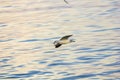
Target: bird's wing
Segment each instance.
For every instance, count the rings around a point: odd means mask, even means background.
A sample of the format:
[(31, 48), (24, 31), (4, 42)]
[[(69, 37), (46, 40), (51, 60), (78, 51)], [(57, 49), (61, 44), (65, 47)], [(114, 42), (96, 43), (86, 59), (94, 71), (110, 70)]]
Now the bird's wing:
[(65, 35), (67, 36), (63, 36), (60, 40), (65, 40), (72, 36), (73, 35)]
[(68, 4), (69, 3), (65, 0), (63, 1)]

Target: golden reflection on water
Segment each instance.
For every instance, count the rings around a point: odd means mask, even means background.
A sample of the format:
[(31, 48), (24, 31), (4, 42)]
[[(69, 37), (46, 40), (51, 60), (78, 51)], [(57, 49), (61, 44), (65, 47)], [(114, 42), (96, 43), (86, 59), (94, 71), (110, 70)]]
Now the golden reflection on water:
[[(107, 1), (99, 0), (95, 0), (89, 1), (91, 0), (77, 1), (69, 0), (69, 5), (64, 3), (64, 1), (58, 0), (60, 1), (55, 0), (51, 1), (47, 0), (40, 0), (36, 1), (32, 0), (22, 0), (18, 1), (8, 0), (1, 0), (0, 3), (0, 54), (0, 66), (9, 65), (11, 66), (1, 67), (0, 74), (8, 73), (2, 77), (7, 77), (13, 74), (20, 74), (27, 73), (33, 70), (39, 71), (43, 71), (43, 72), (47, 71), (52, 72), (44, 75), (38, 74), (22, 79), (30, 79), (37, 80), (42, 79), (49, 80), (60, 79), (66, 77), (87, 74), (93, 73), (97, 75), (91, 78), (87, 77), (83, 80), (89, 80), (93, 78), (102, 80), (109, 79), (118, 79), (119, 75), (117, 72), (105, 76), (101, 75), (104, 72), (110, 71), (119, 70), (119, 65), (105, 66), (114, 63), (119, 62), (119, 54), (118, 56), (119, 50), (119, 40), (120, 40), (118, 32), (119, 30), (118, 25), (119, 27), (117, 16), (118, 18), (118, 11), (114, 11), (112, 12), (111, 8), (118, 8), (118, 5), (112, 5), (112, 1), (106, 0)], [(57, 49), (54, 48), (53, 41), (59, 39), (62, 35), (73, 34), (73, 38), (77, 41), (74, 43), (68, 44), (61, 47)], [(89, 62), (89, 57), (93, 58), (93, 61)], [(81, 57), (88, 58), (88, 62), (85, 60)], [(8, 59), (4, 63), (3, 59)], [(58, 61), (57, 63), (55, 67), (55, 61)], [(59, 65), (59, 61), (62, 61), (60, 64)], [(66, 63), (66, 65), (62, 64), (62, 63)], [(67, 73), (61, 73), (65, 71)]]

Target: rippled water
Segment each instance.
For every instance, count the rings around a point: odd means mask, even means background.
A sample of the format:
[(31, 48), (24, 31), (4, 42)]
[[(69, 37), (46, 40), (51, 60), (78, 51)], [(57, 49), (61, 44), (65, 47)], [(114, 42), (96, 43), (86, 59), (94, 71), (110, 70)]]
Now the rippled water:
[[(120, 80), (120, 0), (67, 0), (70, 4), (66, 4), (63, 0), (0, 0), (0, 80), (7, 80), (11, 79), (20, 80)], [(59, 48), (54, 48), (53, 42), (63, 36), (69, 34), (73, 34), (72, 38), (76, 40), (76, 42), (69, 44), (64, 45)]]

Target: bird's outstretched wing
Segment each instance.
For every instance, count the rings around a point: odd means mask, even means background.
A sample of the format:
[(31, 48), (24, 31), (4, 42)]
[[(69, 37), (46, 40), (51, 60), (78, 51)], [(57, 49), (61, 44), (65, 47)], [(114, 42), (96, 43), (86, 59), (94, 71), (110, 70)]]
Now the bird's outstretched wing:
[(69, 3), (65, 0), (63, 1), (68, 4)]
[(73, 35), (65, 35), (67, 36), (63, 36), (60, 40), (65, 40), (72, 36)]

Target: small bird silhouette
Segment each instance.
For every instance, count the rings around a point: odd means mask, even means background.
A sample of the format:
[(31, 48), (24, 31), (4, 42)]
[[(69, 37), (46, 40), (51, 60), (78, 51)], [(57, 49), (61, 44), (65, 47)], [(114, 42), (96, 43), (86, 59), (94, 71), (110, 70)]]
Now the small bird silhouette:
[(60, 40), (56, 41), (54, 41), (55, 48), (57, 48), (64, 44), (71, 43), (71, 42), (75, 42), (73, 39), (69, 40), (67, 39), (73, 35), (65, 35), (67, 36), (63, 36)]
[(63, 1), (68, 4), (70, 4), (65, 0)]

